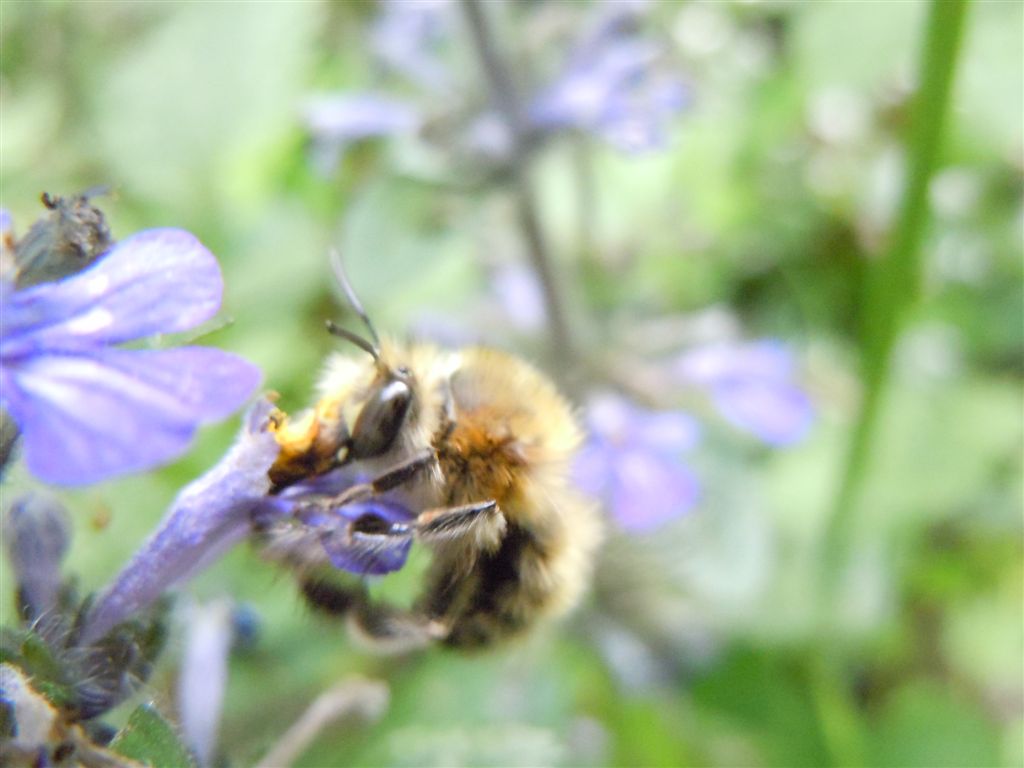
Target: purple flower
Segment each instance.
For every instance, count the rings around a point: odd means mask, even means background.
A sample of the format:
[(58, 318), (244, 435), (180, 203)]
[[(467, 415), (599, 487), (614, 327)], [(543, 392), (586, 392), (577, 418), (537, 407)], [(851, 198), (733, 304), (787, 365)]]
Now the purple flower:
[(640, 9), (630, 4), (616, 3), (609, 6), (592, 27), (575, 45), (561, 74), (535, 97), (529, 108), (531, 123), (541, 130), (572, 129), (594, 133), (623, 151), (639, 151), (661, 147), (665, 142), (665, 127), (668, 119), (687, 104), (687, 93), (682, 81), (676, 76), (659, 68), (660, 47), (631, 30)]
[(400, 100), (374, 94), (352, 94), (325, 95), (309, 99), (304, 109), (305, 121), (322, 149), (328, 149), (335, 155), (334, 160), (344, 147), (352, 143), (367, 139), (412, 132), (418, 127), (420, 119), (415, 109), (409, 104)]
[(692, 508), (699, 495), (697, 480), (682, 461), (682, 454), (695, 446), (701, 432), (695, 420), (683, 412), (646, 410), (617, 395), (606, 394), (594, 398), (588, 406), (586, 418), (591, 437), (578, 456), (573, 469), (574, 478), (581, 488), (605, 502), (614, 518), (623, 529), (635, 532), (649, 531)]
[(228, 679), (228, 664), (233, 638), (233, 606), (228, 599), (219, 599), (207, 604), (190, 606), (186, 624), (187, 630), (177, 690), (179, 721), (185, 741), (192, 750), (198, 765), (204, 768), (213, 764), (216, 753), (217, 738)]
[(122, 349), (112, 346), (157, 334), (185, 331), (211, 318), (219, 308), (223, 284), (216, 259), (193, 235), (178, 229), (145, 230), (123, 241), (87, 269), (57, 281), (16, 290), (8, 283), (0, 283), (0, 402), (21, 429), (27, 466), (36, 477), (55, 484), (84, 484), (166, 463), (185, 451), (199, 425), (229, 416), (251, 395), (261, 379), (257, 368), (236, 356), (211, 348), (189, 347), (162, 350)]
[(675, 373), (686, 382), (707, 387), (716, 407), (727, 421), (772, 445), (786, 445), (796, 442), (806, 434), (813, 420), (813, 409), (807, 395), (793, 383), (793, 356), (782, 343), (773, 339), (743, 344), (717, 344), (685, 353), (675, 364)]
[(354, 484), (368, 478), (354, 476), (345, 470), (337, 470), (324, 476), (292, 486), (273, 499), (264, 502), (264, 508), (273, 510), (280, 520), (279, 525), (291, 529), (286, 539), (294, 541), (302, 547), (312, 545), (320, 547), (333, 567), (360, 575), (381, 575), (401, 569), (405, 563), (412, 545), (412, 530), (404, 527), (415, 515), (404, 506), (386, 496), (342, 505), (331, 504), (332, 498)]
[(332, 509), (303, 521), (319, 530), (321, 543), (332, 564), (337, 568), (361, 575), (381, 575), (398, 570), (404, 565), (412, 544), (412, 536), (396, 536), (372, 531), (392, 524), (408, 522), (412, 516), (408, 510), (398, 504), (374, 499), (372, 502), (359, 502)]
[[(379, 93), (342, 92), (315, 96), (307, 100), (303, 108), (303, 120), (312, 135), (314, 162), (322, 171), (332, 171), (337, 165), (343, 152), (350, 144), (372, 138), (392, 137), (415, 132), (423, 124), (424, 112), (415, 102)], [(385, 66), (429, 92), (442, 88), (448, 82), (448, 72), (431, 49), (441, 39), (443, 28), (448, 26), (446, 1), (441, 0), (425, 0), (421, 2), (388, 2), (369, 31), (369, 44), (374, 53)]]
[(492, 292), (498, 304), (502, 308), (507, 319), (515, 328), (525, 331), (538, 331), (543, 327), (546, 316), (542, 286), (535, 273), (524, 265), (513, 263), (499, 265), (494, 271), (492, 285)]
[(249, 533), (251, 517), (270, 490), (268, 472), (279, 452), (279, 447), (269, 425), (273, 408), (267, 400), (260, 400), (248, 411), (243, 428), (234, 445), (215, 467), (180, 492), (157, 529), (97, 600), (84, 625), (83, 642), (90, 642), (101, 637), (113, 627), (150, 605), (169, 588), (193, 575)]
[[(336, 161), (339, 150), (354, 140), (377, 136), (395, 136), (427, 124), (445, 126), (432, 135), (445, 138), (455, 157), (476, 157), (501, 165), (514, 155), (515, 131), (497, 111), (481, 107), (479, 93), (455, 94), (456, 74), (445, 62), (442, 49), (460, 42), (454, 38), (466, 28), (456, 16), (458, 5), (447, 0), (389, 1), (369, 32), (373, 53), (387, 68), (418, 88), (418, 97), (408, 102), (385, 96), (339, 94), (315, 102), (317, 108), (307, 110), (306, 119), (320, 157)], [(637, 22), (647, 4), (631, 2), (598, 3), (589, 28), (571, 46), (569, 55), (554, 76), (524, 84), (521, 107), (531, 145), (565, 131), (590, 132), (626, 152), (658, 148), (665, 143), (667, 121), (687, 104), (688, 93), (680, 77), (663, 66), (663, 47), (644, 36)]]
[(401, 100), (374, 94), (337, 93), (318, 96), (308, 100), (303, 110), (305, 122), (312, 135), (312, 150), (314, 163), (320, 172), (329, 173), (335, 169), (349, 145), (369, 139), (396, 136), (413, 132), (419, 127), (422, 117), (414, 106)]
[(58, 607), (59, 596), (62, 580), (61, 565), (70, 543), (70, 528), (66, 511), (54, 498), (31, 493), (14, 501), (4, 518), (2, 532), (5, 550), (12, 568), (16, 586), (18, 609), (26, 623), (32, 624), (41, 636), (48, 638), (63, 625)]
[(385, 65), (428, 90), (441, 91), (451, 83), (449, 73), (436, 54), (436, 49), (446, 35), (451, 22), (449, 14), (450, 0), (387, 0), (382, 3), (383, 10), (371, 27), (369, 38), (373, 52)]

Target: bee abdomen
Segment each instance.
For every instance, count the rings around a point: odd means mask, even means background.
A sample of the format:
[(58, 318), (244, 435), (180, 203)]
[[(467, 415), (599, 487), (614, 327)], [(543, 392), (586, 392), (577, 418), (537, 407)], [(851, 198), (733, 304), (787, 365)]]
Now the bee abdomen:
[(494, 553), (480, 556), (472, 578), (465, 582), (464, 587), (470, 593), (460, 596), (452, 594), (452, 606), (458, 606), (449, 620), (450, 631), (444, 641), (446, 645), (461, 648), (483, 647), (494, 641), (515, 635), (527, 629), (544, 610), (548, 595), (542, 584), (529, 575), (535, 571), (534, 561), (542, 560), (546, 554), (542, 545), (534, 536), (522, 527), (510, 525), (501, 545)]

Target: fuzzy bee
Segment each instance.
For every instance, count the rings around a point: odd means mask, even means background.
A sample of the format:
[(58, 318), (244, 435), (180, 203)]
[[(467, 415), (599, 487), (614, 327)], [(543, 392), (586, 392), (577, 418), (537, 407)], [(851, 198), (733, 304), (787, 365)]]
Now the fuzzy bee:
[[(299, 503), (292, 519), (272, 524), (262, 535), (265, 552), (297, 569), (305, 596), (316, 609), (347, 616), (356, 635), (385, 650), (401, 650), (437, 641), (454, 647), (479, 647), (523, 632), (540, 619), (564, 613), (577, 602), (588, 581), (601, 530), (598, 510), (569, 483), (569, 464), (583, 435), (570, 407), (551, 381), (523, 360), (492, 349), (477, 347), (446, 351), (432, 345), (379, 338), (335, 258), (335, 272), (349, 302), (370, 333), (368, 339), (329, 323), (329, 330), (360, 348), (359, 357), (336, 355), (327, 361), (315, 407), (297, 418), (280, 422), (275, 433), (282, 450), (269, 475), (279, 491), (338, 470), (364, 479), (338, 493)], [(363, 586), (339, 583), (323, 549), (312, 540), (323, 536), (294, 521), (329, 509), (366, 509), (340, 532), (347, 555), (370, 563), (387, 546), (414, 540), (431, 549), (434, 555), (421, 593), (409, 611), (371, 602)], [(413, 518), (393, 518), (379, 511), (388, 499), (413, 512)]]

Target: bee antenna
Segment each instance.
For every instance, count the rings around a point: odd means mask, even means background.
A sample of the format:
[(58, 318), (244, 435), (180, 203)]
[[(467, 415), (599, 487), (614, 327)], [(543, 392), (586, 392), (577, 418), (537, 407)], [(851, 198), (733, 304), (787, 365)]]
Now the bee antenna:
[(376, 360), (379, 355), (375, 352), (380, 346), (380, 340), (374, 327), (357, 296), (347, 276), (339, 250), (335, 248), (331, 248), (329, 253), (331, 266), (335, 279), (345, 294), (347, 301), (369, 331), (375, 351), (373, 355)]
[(375, 361), (379, 362), (379, 352), (376, 346), (357, 334), (336, 324), (334, 321), (328, 319), (325, 322), (328, 332), (333, 335), (344, 339), (352, 343), (372, 356)]

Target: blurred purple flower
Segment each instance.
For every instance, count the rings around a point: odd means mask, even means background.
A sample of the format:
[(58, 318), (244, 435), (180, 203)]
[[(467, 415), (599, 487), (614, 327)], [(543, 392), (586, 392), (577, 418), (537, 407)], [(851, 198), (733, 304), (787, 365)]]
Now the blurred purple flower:
[(6, 512), (3, 522), (2, 535), (5, 550), (13, 571), (19, 611), (25, 623), (33, 625), (41, 636), (48, 639), (63, 626), (61, 613), (57, 610), (62, 579), (60, 567), (70, 545), (70, 529), (67, 512), (59, 502), (49, 496), (31, 494), (17, 499)]
[[(377, 59), (422, 91), (414, 101), (404, 101), (385, 96), (339, 94), (316, 101), (317, 109), (307, 109), (305, 117), (322, 160), (336, 162), (339, 150), (352, 141), (375, 136), (395, 136), (428, 123), (427, 116), (444, 115), (445, 130), (436, 133), (451, 141), (456, 151), (498, 163), (507, 162), (514, 153), (513, 131), (498, 112), (479, 108), (479, 95), (467, 92), (450, 104), (455, 78), (440, 52), (463, 31), (457, 5), (447, 0), (396, 0), (387, 3), (371, 29), (369, 42)], [(663, 47), (643, 35), (638, 23), (647, 3), (609, 1), (596, 4), (587, 30), (575, 41), (559, 72), (544, 85), (526, 83), (521, 99), (523, 115), (531, 143), (569, 130), (594, 134), (621, 150), (635, 152), (664, 146), (668, 120), (686, 105), (689, 96), (681, 78), (663, 65)]]
[(534, 271), (524, 265), (516, 263), (508, 263), (497, 266), (492, 277), (492, 291), (507, 319), (513, 326), (522, 331), (537, 331), (543, 328), (546, 316), (542, 286)]
[(418, 116), (412, 106), (403, 101), (371, 93), (361, 94), (347, 94), (325, 95), (309, 99), (304, 110), (306, 122), (317, 137), (342, 144), (346, 144), (365, 139), (402, 133), (415, 129), (418, 123)]
[(270, 490), (268, 472), (279, 452), (279, 447), (269, 427), (273, 406), (264, 398), (250, 408), (236, 442), (216, 466), (180, 492), (159, 526), (96, 601), (84, 624), (82, 642), (91, 642), (151, 604), (168, 589), (193, 575), (249, 533), (252, 516)]
[(39, 478), (55, 484), (84, 484), (162, 464), (182, 454), (199, 425), (229, 416), (251, 395), (261, 379), (257, 368), (232, 354), (209, 348), (189, 347), (161, 350), (126, 350), (111, 346), (157, 334), (185, 331), (211, 318), (219, 308), (223, 284), (216, 259), (193, 235), (178, 229), (145, 230), (121, 242), (87, 269), (57, 281), (16, 290), (8, 283), (0, 283), (0, 402), (21, 429), (28, 469)]
[(813, 409), (807, 395), (794, 384), (793, 377), (794, 361), (788, 348), (779, 341), (765, 340), (746, 344), (717, 344), (685, 353), (675, 364), (675, 373), (686, 382), (707, 387), (715, 405), (726, 420), (771, 445), (786, 445), (796, 442), (806, 434), (813, 420)]
[(200, 768), (214, 764), (218, 734), (228, 677), (228, 662), (233, 640), (233, 605), (228, 599), (219, 599), (203, 605), (192, 605), (188, 612), (184, 650), (177, 688), (178, 713), (183, 737), (193, 753)]
[(381, 3), (382, 11), (372, 25), (369, 38), (374, 55), (387, 66), (410, 80), (430, 90), (442, 90), (450, 84), (450, 74), (436, 54), (436, 50), (448, 31), (451, 21), (449, 13), (450, 0), (386, 0)]
[(635, 532), (649, 531), (691, 509), (698, 498), (699, 488), (695, 477), (683, 463), (682, 454), (695, 446), (700, 436), (699, 426), (693, 418), (682, 412), (646, 410), (617, 395), (606, 394), (594, 398), (587, 408), (586, 419), (590, 432), (589, 440), (579, 454), (573, 468), (574, 479), (582, 489), (606, 502), (614, 518), (624, 530)]
[(657, 66), (662, 52), (657, 44), (641, 36), (633, 27), (644, 6), (636, 4), (608, 3), (589, 31), (582, 36), (571, 51), (561, 74), (535, 97), (529, 108), (530, 119), (535, 128), (545, 131), (571, 129), (594, 133), (623, 151), (640, 151), (657, 148), (665, 144), (666, 121), (687, 104), (687, 92), (680, 78)]
[(350, 145), (363, 140), (398, 135), (415, 131), (419, 127), (420, 117), (413, 106), (400, 100), (374, 94), (331, 94), (310, 98), (304, 107), (304, 119), (312, 134), (315, 163), (322, 172), (329, 173), (336, 168), (345, 149)]

